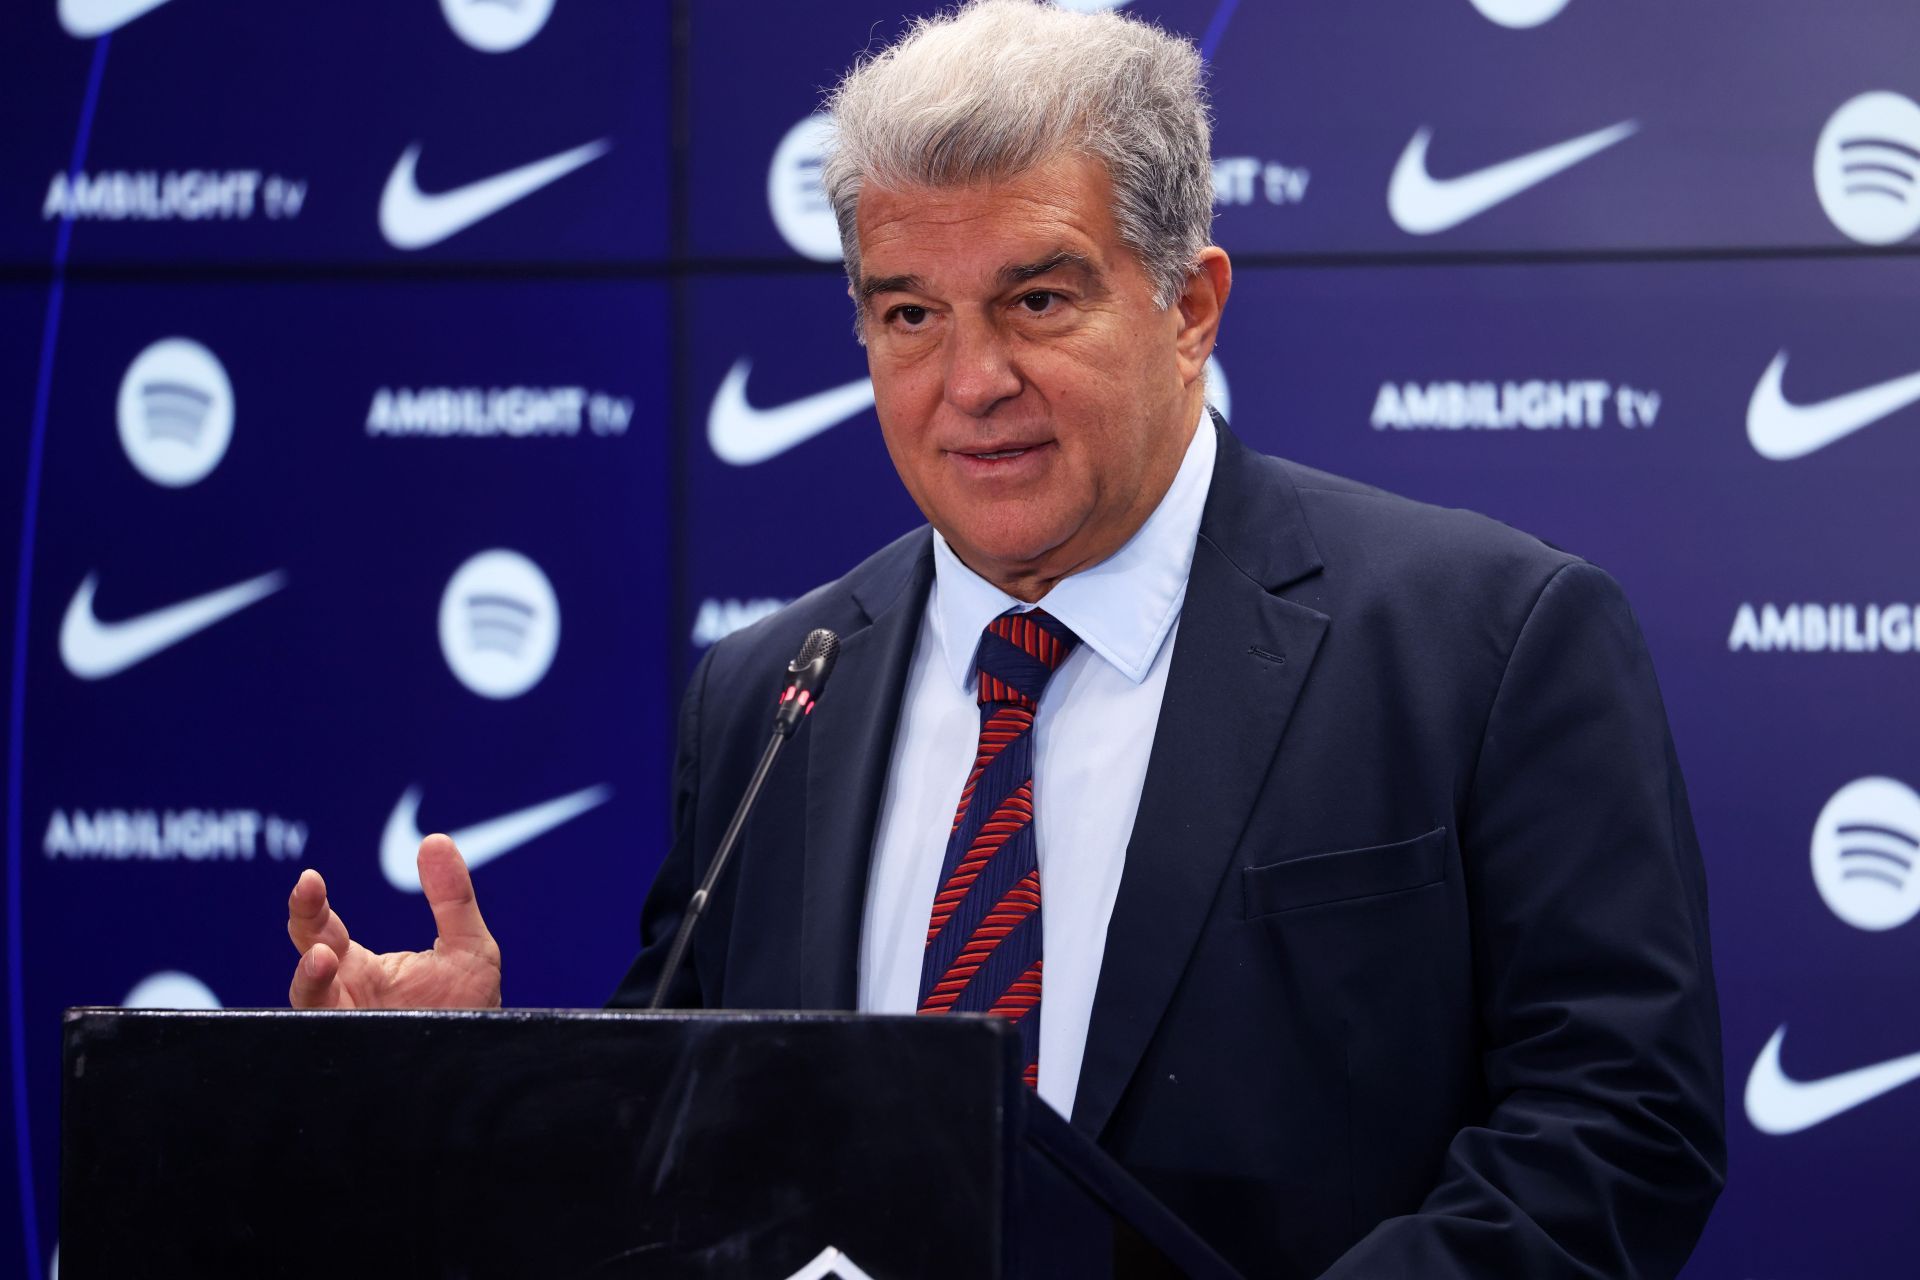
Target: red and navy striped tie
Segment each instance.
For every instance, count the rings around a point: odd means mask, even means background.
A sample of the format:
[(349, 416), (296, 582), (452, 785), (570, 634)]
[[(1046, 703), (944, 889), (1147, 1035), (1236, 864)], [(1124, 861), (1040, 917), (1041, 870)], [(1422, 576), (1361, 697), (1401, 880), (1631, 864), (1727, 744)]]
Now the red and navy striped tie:
[(1034, 715), (1046, 683), (1078, 643), (1078, 637), (1043, 611), (1004, 613), (986, 627), (976, 655), (981, 726), (976, 756), (963, 789), (947, 845), (940, 890), (934, 900), (923, 961), (918, 1013), (985, 1012), (1013, 1020), (1023, 1046), (1023, 1078), (1030, 1087), (1037, 1084), (1042, 966), (1041, 894), (1034, 829)]

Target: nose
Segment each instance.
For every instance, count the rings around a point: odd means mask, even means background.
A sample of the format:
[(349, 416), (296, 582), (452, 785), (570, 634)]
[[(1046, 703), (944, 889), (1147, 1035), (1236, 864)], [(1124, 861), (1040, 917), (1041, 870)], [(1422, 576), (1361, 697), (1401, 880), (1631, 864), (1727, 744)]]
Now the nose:
[(950, 331), (945, 373), (945, 399), (958, 410), (972, 417), (984, 417), (1000, 402), (1018, 395), (1024, 384), (1009, 355), (1005, 337), (988, 321), (982, 318), (970, 318), (956, 323)]

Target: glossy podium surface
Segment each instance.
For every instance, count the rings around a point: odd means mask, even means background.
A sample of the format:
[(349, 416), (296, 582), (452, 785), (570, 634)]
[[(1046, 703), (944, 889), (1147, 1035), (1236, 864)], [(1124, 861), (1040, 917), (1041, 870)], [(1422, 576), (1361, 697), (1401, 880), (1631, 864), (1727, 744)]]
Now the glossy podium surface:
[(1231, 1273), (1121, 1171), (1016, 1082), (1009, 1029), (993, 1019), (573, 1011), (298, 1013), (287, 1011), (169, 1012), (75, 1009), (66, 1015), (61, 1251), (64, 1280), (101, 1276), (738, 1277), (844, 1276), (852, 1280)]

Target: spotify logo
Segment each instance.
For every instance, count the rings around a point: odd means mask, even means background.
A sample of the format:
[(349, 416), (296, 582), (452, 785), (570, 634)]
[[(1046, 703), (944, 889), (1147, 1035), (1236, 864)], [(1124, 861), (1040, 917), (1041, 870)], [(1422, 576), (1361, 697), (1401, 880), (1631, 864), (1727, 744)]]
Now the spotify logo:
[(1903, 925), (1920, 911), (1920, 795), (1899, 780), (1871, 776), (1847, 784), (1832, 797), (1818, 816), (1812, 838), (1811, 857), (1814, 880), (1823, 899), (1838, 918), (1858, 929), (1878, 932)]
[(792, 126), (775, 149), (769, 169), (767, 190), (770, 212), (781, 235), (795, 252), (816, 261), (839, 262), (843, 257), (836, 219), (821, 183), (821, 171), (824, 154), (832, 129), (825, 116), (813, 115)]
[(1849, 100), (1830, 118), (1817, 143), (1814, 167), (1816, 192), (1823, 209), (1836, 228), (1853, 240), (1872, 245), (1889, 245), (1909, 238), (1920, 226), (1920, 105), (1894, 92), (1870, 92)]
[(526, 44), (545, 26), (554, 6), (554, 0), (441, 0), (443, 12), (454, 33), (468, 45), (482, 52), (495, 53), (510, 52)]
[(214, 1010), (222, 1007), (221, 1001), (204, 982), (190, 974), (175, 970), (155, 972), (141, 980), (121, 1001), (122, 1007), (133, 1009)]
[(460, 566), (444, 589), (439, 611), (439, 638), (448, 666), (459, 681), (479, 696), (497, 699), (517, 698), (538, 684), (553, 663), (560, 634), (559, 608), (548, 578), (532, 560), (512, 550), (496, 549), (479, 553)]
[(1567, 6), (1570, 0), (1471, 0), (1475, 8), (1489, 20), (1506, 27), (1521, 29), (1539, 26), (1558, 16)]
[(206, 346), (182, 336), (157, 341), (138, 354), (123, 376), (117, 399), (118, 432), (125, 452), (137, 471), (155, 484), (176, 488), (190, 486), (205, 478), (220, 463), (231, 441), (234, 422), (234, 397), (230, 381), (218, 358)]

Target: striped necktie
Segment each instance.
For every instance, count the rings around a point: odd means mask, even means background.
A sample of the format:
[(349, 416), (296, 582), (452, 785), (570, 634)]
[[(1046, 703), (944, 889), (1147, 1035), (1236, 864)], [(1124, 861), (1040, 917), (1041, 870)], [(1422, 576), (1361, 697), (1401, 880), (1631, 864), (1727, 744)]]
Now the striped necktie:
[(975, 760), (962, 791), (944, 857), (941, 887), (934, 900), (923, 961), (918, 1013), (985, 1012), (1014, 1021), (1023, 1047), (1023, 1078), (1030, 1087), (1037, 1085), (1042, 963), (1041, 896), (1034, 829), (1034, 721), (1037, 704), (1051, 676), (1079, 642), (1078, 637), (1043, 611), (1004, 613), (985, 628), (976, 656), (981, 727)]

